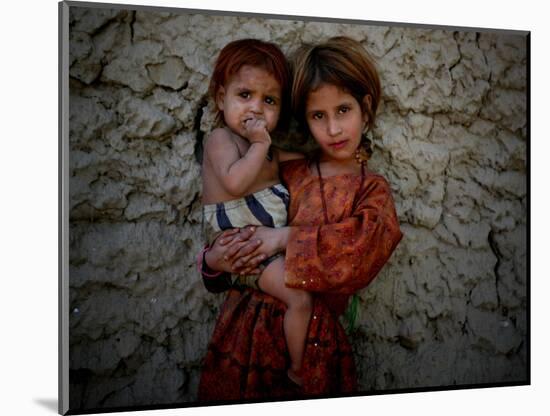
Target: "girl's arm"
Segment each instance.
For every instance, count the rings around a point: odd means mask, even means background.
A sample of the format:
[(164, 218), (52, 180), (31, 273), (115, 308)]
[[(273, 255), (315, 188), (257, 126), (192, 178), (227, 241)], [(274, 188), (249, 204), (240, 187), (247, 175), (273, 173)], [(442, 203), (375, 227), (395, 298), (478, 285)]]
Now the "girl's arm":
[[(254, 233), (254, 227), (247, 227), (240, 229), (232, 229), (224, 231), (213, 243), (199, 254), (198, 261), (198, 270), (202, 277), (203, 283), (205, 287), (209, 292), (218, 293), (228, 290), (231, 286), (231, 273), (233, 268), (231, 263), (226, 259), (228, 248), (238, 248), (246, 255), (256, 250), (260, 243), (258, 239), (250, 240)], [(256, 266), (266, 257), (263, 254), (254, 256), (253, 260)], [(258, 274), (262, 272), (254, 266), (249, 268), (251, 274)]]
[(285, 272), (285, 282), (288, 287), (303, 289), (309, 291), (351, 294), (367, 286), (377, 274), (390, 257), (402, 237), (389, 184), (381, 177), (377, 177), (367, 183), (358, 200), (352, 216), (338, 223), (318, 226), (292, 227), (286, 248)]
[(296, 152), (287, 151), (279, 148), (274, 148), (278, 155), (278, 162), (280, 163), (296, 159), (302, 159), (305, 157), (304, 154)]
[(228, 248), (225, 254), (228, 262), (232, 263), (232, 269), (234, 273), (247, 274), (254, 274), (253, 271), (261, 261), (280, 252), (285, 251), (292, 228), (289, 226), (276, 228), (257, 226), (251, 237), (251, 242), (257, 242), (253, 248), (251, 244), (240, 246), (235, 244)]
[(285, 282), (288, 287), (298, 288), (309, 291), (351, 294), (367, 286), (377, 274), (389, 258), (402, 237), (389, 185), (380, 177), (369, 183), (360, 196), (352, 216), (338, 223), (318, 226), (296, 226), (274, 229), (259, 227), (253, 237), (263, 241), (259, 248), (245, 255), (242, 249), (235, 247), (228, 250), (229, 261), (234, 263), (234, 270), (247, 274), (251, 268), (256, 267), (258, 255), (262, 253), (269, 256), (284, 245), (286, 249), (285, 264), (286, 275)]
[(224, 272), (234, 272), (233, 264), (236, 251), (240, 252), (239, 256), (247, 256), (252, 253), (255, 253), (261, 257), (260, 261), (267, 257), (262, 254), (257, 252), (257, 248), (261, 245), (261, 241), (257, 238), (253, 238), (256, 227), (251, 226), (243, 228), (234, 228), (223, 232), (208, 248), (205, 254), (205, 269)]
[(260, 140), (252, 142), (247, 152), (243, 157), (239, 157), (239, 152), (228, 131), (220, 128), (213, 131), (206, 142), (205, 149), (205, 156), (208, 160), (213, 171), (227, 193), (233, 196), (238, 197), (244, 195), (246, 191), (254, 182), (261, 170), (271, 142), (268, 134), (266, 130), (263, 134), (268, 135)]

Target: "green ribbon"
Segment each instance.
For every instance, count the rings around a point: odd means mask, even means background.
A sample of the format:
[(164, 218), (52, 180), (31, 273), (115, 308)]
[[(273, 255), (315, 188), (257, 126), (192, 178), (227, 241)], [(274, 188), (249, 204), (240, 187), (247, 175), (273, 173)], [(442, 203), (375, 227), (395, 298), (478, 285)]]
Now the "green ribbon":
[(344, 315), (344, 319), (346, 323), (346, 327), (345, 330), (348, 335), (354, 331), (358, 313), (359, 298), (357, 294), (354, 294), (346, 310)]

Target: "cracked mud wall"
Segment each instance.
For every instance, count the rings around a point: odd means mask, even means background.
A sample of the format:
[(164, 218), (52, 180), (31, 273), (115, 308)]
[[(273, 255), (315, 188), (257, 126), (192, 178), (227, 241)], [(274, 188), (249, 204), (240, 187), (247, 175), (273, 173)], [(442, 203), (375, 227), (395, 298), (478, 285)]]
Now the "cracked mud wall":
[(526, 381), (527, 370), (526, 241), (527, 192), (526, 37), (518, 35), (342, 24), (74, 7), (70, 7), (70, 408), (93, 408), (189, 402), (195, 400), (201, 362), (223, 297), (206, 292), (194, 267), (194, 256), (201, 248), (200, 203), (200, 143), (214, 123), (207, 101), (208, 80), (216, 54), (230, 40), (251, 37), (274, 41), (287, 53), (301, 44), (340, 34), (358, 39), (372, 52), (380, 70), (384, 95), (373, 136), (375, 152), (369, 168), (384, 175), (391, 184), (405, 238), (371, 287), (360, 292), (358, 329), (351, 335), (363, 391), (466, 384)]

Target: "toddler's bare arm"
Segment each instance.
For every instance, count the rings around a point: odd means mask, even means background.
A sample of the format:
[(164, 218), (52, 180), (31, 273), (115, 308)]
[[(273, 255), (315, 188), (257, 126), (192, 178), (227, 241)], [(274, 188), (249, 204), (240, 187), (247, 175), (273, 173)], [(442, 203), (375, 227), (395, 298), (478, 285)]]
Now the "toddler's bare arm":
[(210, 136), (207, 141), (205, 148), (205, 157), (207, 157), (214, 173), (225, 190), (231, 195), (237, 197), (243, 196), (257, 178), (261, 170), (269, 148), (269, 141), (251, 143), (250, 147), (243, 157), (239, 157), (238, 148), (231, 138), (229, 132), (224, 129), (216, 129)]

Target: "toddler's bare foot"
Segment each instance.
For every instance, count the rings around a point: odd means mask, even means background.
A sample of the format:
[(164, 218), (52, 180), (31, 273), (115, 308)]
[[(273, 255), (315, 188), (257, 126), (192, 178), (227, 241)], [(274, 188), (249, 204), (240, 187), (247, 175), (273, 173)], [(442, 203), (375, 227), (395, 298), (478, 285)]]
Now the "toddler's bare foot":
[(290, 380), (296, 384), (301, 387), (303, 383), (302, 378), (298, 371), (295, 371), (291, 369), (288, 369), (287, 374)]

